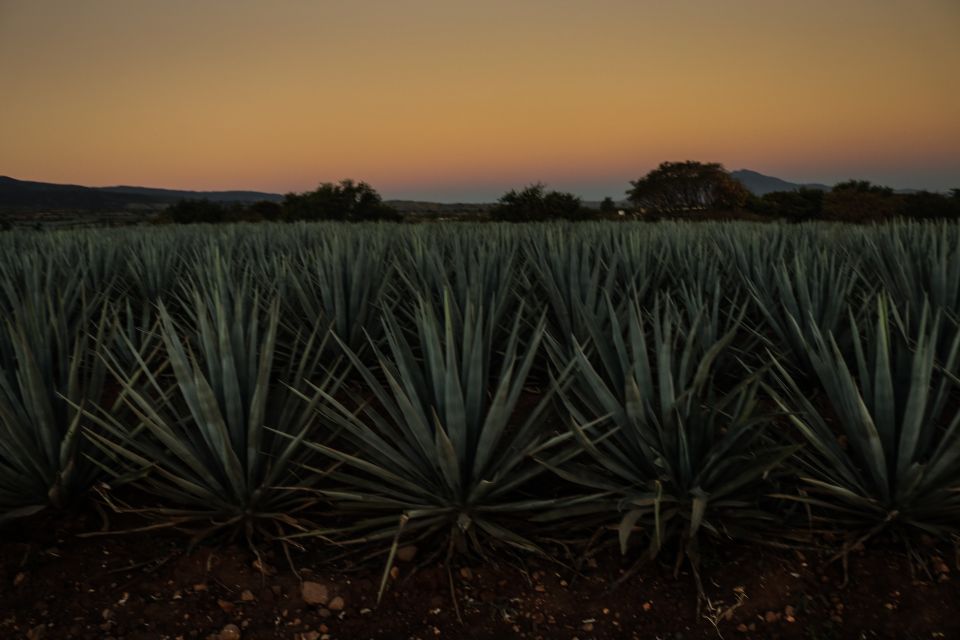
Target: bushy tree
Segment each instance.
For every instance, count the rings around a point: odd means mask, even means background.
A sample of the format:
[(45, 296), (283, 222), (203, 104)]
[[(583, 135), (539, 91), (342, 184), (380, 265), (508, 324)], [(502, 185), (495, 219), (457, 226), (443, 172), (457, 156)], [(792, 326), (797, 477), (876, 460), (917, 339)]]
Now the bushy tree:
[(720, 163), (682, 162), (665, 162), (639, 180), (631, 182), (632, 188), (626, 192), (630, 200), (641, 213), (665, 215), (704, 210), (730, 210), (742, 208), (749, 198), (749, 191), (726, 171)]
[(331, 183), (323, 183), (315, 191), (302, 193), (290, 193), (285, 196), (283, 206), (286, 218), (290, 220), (331, 220), (350, 221), (397, 220), (402, 218), (395, 209), (383, 203), (382, 199), (378, 192), (365, 182), (356, 183), (348, 179), (337, 184)]
[(907, 194), (900, 196), (899, 215), (910, 218), (923, 219), (937, 219), (960, 220), (960, 190), (955, 189), (951, 195), (947, 195), (925, 191)]
[(205, 199), (185, 199), (172, 204), (161, 214), (161, 221), (178, 224), (203, 223), (220, 223), (229, 221), (230, 215), (227, 207), (221, 203)]
[(266, 200), (252, 203), (248, 209), (249, 217), (252, 219), (268, 221), (279, 221), (285, 218), (284, 208), (280, 203)]
[(796, 190), (769, 192), (756, 199), (753, 208), (757, 213), (774, 217), (779, 217), (798, 222), (820, 218), (822, 214), (824, 195), (824, 191), (817, 189), (801, 188)]
[(542, 221), (558, 219), (575, 220), (591, 217), (590, 211), (584, 207), (580, 198), (570, 193), (551, 191), (547, 192), (544, 183), (536, 183), (519, 191), (512, 190), (504, 194), (498, 201), (497, 205), (491, 212), (491, 219), (502, 221), (519, 222)]
[(866, 222), (892, 219), (898, 214), (899, 200), (891, 188), (873, 184), (868, 181), (850, 180), (835, 185), (831, 191), (824, 196), (823, 205), (823, 217), (829, 220), (849, 222)]

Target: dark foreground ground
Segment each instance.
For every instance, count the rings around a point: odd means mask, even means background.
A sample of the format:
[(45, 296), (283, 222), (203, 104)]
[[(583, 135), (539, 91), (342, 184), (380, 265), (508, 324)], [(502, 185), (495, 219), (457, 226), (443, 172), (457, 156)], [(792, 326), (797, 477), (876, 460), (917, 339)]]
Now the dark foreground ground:
[(926, 549), (929, 573), (919, 569), (915, 578), (903, 553), (893, 548), (861, 551), (850, 556), (848, 584), (844, 587), (841, 563), (823, 567), (824, 557), (808, 552), (732, 547), (704, 562), (704, 587), (711, 600), (697, 611), (695, 586), (688, 572), (674, 579), (672, 563), (651, 564), (613, 591), (608, 589), (630, 564), (609, 552), (583, 568), (582, 575), (542, 561), (527, 561), (526, 567), (467, 564), (451, 569), (462, 621), (452, 603), (448, 570), (435, 564), (417, 568), (425, 550), (398, 562), (381, 606), (374, 605), (380, 574), (376, 567), (350, 572), (333, 569), (309, 552), (292, 555), (304, 583), (293, 574), (281, 552), (266, 558), (265, 576), (246, 547), (201, 547), (187, 554), (181, 537), (159, 533), (79, 539), (74, 534), (97, 526), (81, 515), (70, 519), (41, 518), (0, 531), (0, 638), (59, 639), (258, 639), (319, 640), (323, 638), (552, 638), (620, 638), (692, 640), (702, 638), (960, 638), (959, 592), (955, 554)]

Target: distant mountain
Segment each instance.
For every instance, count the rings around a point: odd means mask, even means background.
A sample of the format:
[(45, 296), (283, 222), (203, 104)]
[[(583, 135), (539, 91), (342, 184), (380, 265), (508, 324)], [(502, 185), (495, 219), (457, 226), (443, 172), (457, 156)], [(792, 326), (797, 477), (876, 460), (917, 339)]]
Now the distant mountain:
[(278, 202), (282, 200), (284, 196), (280, 194), (252, 191), (200, 191), (178, 190), (129, 186), (117, 186), (97, 188), (101, 191), (120, 194), (151, 197), (172, 202), (184, 199), (206, 199), (221, 202), (236, 202), (241, 203), (262, 201), (264, 200)]
[(160, 208), (182, 199), (208, 199), (221, 202), (234, 203), (254, 202), (261, 200), (281, 201), (283, 195), (250, 191), (194, 191), (161, 189), (127, 186), (105, 187), (89, 187), (18, 180), (13, 178), (0, 176), (0, 210), (40, 211), (49, 210), (111, 211), (133, 209)]
[(803, 188), (828, 191), (831, 187), (827, 185), (815, 183), (794, 183), (775, 177), (766, 175), (747, 169), (742, 169), (731, 172), (731, 176), (736, 179), (754, 194), (759, 196), (776, 191), (791, 191)]

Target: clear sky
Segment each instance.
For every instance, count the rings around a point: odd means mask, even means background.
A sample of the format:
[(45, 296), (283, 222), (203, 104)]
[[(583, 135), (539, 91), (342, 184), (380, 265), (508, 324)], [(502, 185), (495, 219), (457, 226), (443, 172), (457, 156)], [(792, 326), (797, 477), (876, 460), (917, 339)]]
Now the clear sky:
[(95, 185), (129, 184), (198, 189), (304, 190), (346, 177), (367, 180), (388, 197), (475, 201), (494, 199), (506, 189), (538, 181), (591, 198), (622, 195), (629, 183), (664, 160), (719, 161), (730, 169), (749, 168), (794, 181), (830, 182), (859, 177), (899, 187), (943, 189), (960, 185), (960, 0), (10, 0), (0, 2), (0, 176)]

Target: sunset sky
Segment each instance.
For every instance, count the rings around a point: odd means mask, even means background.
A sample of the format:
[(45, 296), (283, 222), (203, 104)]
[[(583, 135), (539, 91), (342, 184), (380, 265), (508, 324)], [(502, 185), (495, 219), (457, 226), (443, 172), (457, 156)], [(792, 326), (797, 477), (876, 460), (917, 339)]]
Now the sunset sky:
[(898, 187), (944, 189), (960, 184), (960, 0), (480, 0), (0, 0), (0, 174), (25, 179), (93, 185), (129, 184), (196, 189), (308, 190), (320, 182), (350, 177), (371, 182), (385, 197), (462, 201), (493, 200), (506, 189), (538, 181), (591, 198), (622, 195), (628, 184), (664, 160), (720, 161), (729, 169), (748, 168), (790, 180), (832, 183), (845, 178), (868, 179)]

